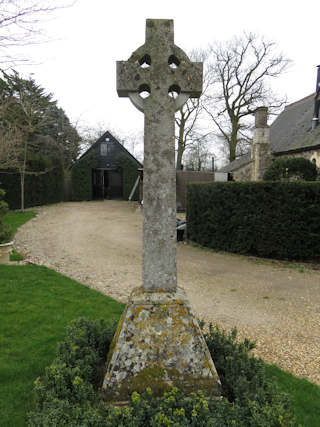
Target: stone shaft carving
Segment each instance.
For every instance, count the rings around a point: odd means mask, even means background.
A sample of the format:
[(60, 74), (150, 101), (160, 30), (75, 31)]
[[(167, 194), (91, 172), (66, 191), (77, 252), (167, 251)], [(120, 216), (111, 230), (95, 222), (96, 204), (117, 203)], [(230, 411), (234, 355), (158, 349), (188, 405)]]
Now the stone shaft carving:
[[(144, 113), (144, 168), (143, 193), (144, 197), (142, 286), (145, 291), (154, 291), (163, 290), (167, 292), (175, 292), (177, 285), (176, 260), (176, 200), (175, 196), (176, 184), (174, 134), (175, 128), (174, 113), (191, 97), (199, 97), (202, 90), (202, 63), (193, 63), (181, 49), (174, 45), (173, 20), (154, 20), (148, 19), (146, 23), (146, 42), (132, 54), (128, 61), (117, 61), (117, 92), (120, 97), (129, 97), (135, 106)], [(145, 99), (140, 96), (144, 93), (148, 94)]]

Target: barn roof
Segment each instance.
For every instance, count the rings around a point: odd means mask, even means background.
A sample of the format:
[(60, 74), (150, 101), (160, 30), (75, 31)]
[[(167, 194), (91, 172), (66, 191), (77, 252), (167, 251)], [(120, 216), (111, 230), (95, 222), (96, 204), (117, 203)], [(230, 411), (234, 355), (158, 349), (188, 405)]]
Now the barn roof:
[(124, 152), (136, 162), (141, 167), (143, 167), (142, 163), (135, 158), (116, 138), (108, 131), (106, 131), (103, 135), (99, 137), (97, 141), (90, 147), (80, 156), (78, 160), (79, 160), (85, 156), (98, 145), (105, 141), (110, 140), (111, 140), (116, 143), (120, 146), (122, 151)]

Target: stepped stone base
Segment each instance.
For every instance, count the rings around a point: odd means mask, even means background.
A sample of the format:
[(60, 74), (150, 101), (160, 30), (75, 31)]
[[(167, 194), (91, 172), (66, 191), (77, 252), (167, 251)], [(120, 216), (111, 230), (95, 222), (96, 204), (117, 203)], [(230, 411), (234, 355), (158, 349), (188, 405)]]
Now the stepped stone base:
[(105, 396), (108, 401), (128, 401), (133, 391), (143, 392), (148, 386), (156, 396), (176, 385), (186, 393), (201, 389), (208, 395), (220, 395), (220, 381), (210, 354), (198, 324), (183, 290), (179, 288), (175, 293), (155, 292), (146, 292), (141, 288), (137, 288), (132, 293), (124, 313), (120, 321), (108, 356), (107, 369), (103, 385)]

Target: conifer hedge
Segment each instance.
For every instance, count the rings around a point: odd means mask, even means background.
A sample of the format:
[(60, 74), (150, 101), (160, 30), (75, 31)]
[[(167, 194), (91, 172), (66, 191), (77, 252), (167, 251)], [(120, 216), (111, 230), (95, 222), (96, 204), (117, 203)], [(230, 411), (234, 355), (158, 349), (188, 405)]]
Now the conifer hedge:
[(218, 250), (278, 259), (299, 260), (320, 260), (320, 182), (253, 182), (247, 183), (229, 182), (227, 183), (191, 183), (187, 189), (187, 210), (188, 238), (198, 244)]
[[(64, 177), (62, 165), (56, 165), (58, 166), (46, 173), (38, 175), (25, 175), (25, 195), (24, 206), (25, 208), (59, 202), (63, 200), (63, 185)], [(21, 205), (20, 175), (16, 173), (6, 173), (9, 171), (1, 172), (0, 170), (0, 186), (6, 191), (5, 200), (8, 204), (10, 209), (20, 209)]]

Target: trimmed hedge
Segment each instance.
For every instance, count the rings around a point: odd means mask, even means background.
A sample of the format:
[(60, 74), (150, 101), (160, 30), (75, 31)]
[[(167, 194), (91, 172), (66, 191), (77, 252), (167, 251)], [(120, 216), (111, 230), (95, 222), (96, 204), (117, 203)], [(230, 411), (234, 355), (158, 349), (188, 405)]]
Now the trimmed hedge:
[(30, 414), (28, 420), (28, 426), (93, 426), (97, 427), (140, 426), (237, 426), (241, 427), (260, 426), (270, 427), (281, 426), (296, 426), (295, 421), (288, 408), (288, 399), (265, 375), (263, 362), (248, 355), (248, 351), (255, 345), (246, 340), (242, 343), (236, 343), (236, 330), (227, 335), (221, 329), (210, 326), (205, 338), (221, 379), (224, 397), (220, 399), (205, 397), (201, 390), (186, 396), (175, 387), (161, 397), (154, 397), (149, 389), (142, 395), (134, 392), (128, 406), (117, 408), (106, 405), (99, 390), (103, 377), (102, 362), (110, 345), (113, 330), (105, 326), (104, 321), (79, 319), (70, 325), (65, 341), (59, 346), (58, 355), (52, 366), (47, 369), (45, 374), (36, 385), (37, 402), (35, 411)]
[(229, 183), (194, 183), (187, 186), (187, 210), (188, 238), (198, 244), (218, 250), (264, 257), (293, 260), (320, 260), (320, 182), (253, 182), (247, 183), (231, 182)]
[(72, 201), (81, 201), (92, 200), (93, 196), (92, 191), (92, 169), (98, 168), (98, 156), (95, 150), (91, 150), (91, 152), (86, 155), (82, 158), (77, 161), (71, 170), (72, 194)]
[(265, 172), (263, 179), (267, 181), (272, 181), (283, 180), (285, 181), (296, 180), (315, 181), (317, 178), (317, 168), (315, 164), (308, 160), (304, 158), (279, 158), (274, 161)]
[[(63, 187), (64, 177), (62, 165), (60, 165), (48, 172), (40, 175), (25, 175), (25, 191), (24, 206), (25, 208), (59, 202), (63, 200)], [(15, 173), (5, 173), (0, 171), (0, 186), (6, 191), (5, 200), (11, 209), (21, 209), (21, 198), (20, 175)]]

